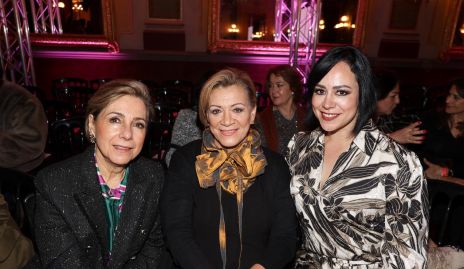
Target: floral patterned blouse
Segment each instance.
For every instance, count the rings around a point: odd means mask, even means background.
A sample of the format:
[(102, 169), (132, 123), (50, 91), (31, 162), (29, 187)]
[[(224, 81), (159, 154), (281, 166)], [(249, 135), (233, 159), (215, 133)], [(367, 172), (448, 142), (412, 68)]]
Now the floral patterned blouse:
[(426, 247), (428, 236), (428, 210), (427, 187), (422, 168), (417, 156), (392, 140), (374, 126), (370, 120), (353, 140), (348, 151), (341, 154), (336, 162), (330, 175), (323, 185), (319, 187), (322, 173), (324, 148), (324, 135), (320, 128), (310, 133), (299, 132), (290, 140), (287, 158), (292, 175), (290, 189), (295, 202), (302, 235), (302, 245), (297, 255), (295, 268), (426, 268)]

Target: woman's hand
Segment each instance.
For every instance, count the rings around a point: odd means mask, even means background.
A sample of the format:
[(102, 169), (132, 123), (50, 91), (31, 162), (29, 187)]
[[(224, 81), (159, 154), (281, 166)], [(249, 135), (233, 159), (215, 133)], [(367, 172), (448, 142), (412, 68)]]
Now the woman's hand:
[(254, 264), (250, 269), (265, 269), (265, 267), (261, 266), (263, 265), (258, 264)]
[(425, 135), (427, 132), (426, 130), (423, 130), (418, 127), (422, 122), (419, 121), (412, 123), (406, 127), (398, 130), (387, 135), (400, 144), (422, 144), (425, 138), (424, 134)]
[(425, 171), (425, 175), (427, 178), (438, 179), (442, 178), (442, 167), (429, 161), (426, 159), (424, 159), (424, 163), (428, 166), (426, 170)]

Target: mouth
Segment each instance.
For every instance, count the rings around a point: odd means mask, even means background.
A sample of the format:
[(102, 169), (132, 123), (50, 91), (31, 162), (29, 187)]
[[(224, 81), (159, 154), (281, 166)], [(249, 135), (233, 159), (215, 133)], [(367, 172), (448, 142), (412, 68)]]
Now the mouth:
[(132, 149), (132, 147), (128, 146), (117, 145), (113, 145), (114, 148), (119, 151), (128, 151)]
[(331, 113), (327, 113), (321, 112), (321, 118), (325, 121), (331, 121), (338, 117), (340, 114)]
[(230, 130), (220, 130), (221, 135), (226, 136), (231, 136), (235, 134), (237, 130), (238, 129), (234, 129)]

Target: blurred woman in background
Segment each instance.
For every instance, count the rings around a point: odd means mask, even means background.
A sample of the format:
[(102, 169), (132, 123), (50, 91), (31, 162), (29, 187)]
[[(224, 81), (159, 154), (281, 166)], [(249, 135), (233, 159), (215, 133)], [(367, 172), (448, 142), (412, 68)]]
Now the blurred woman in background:
[(400, 86), (398, 78), (391, 72), (383, 70), (374, 74), (374, 85), (377, 92), (377, 104), (376, 115), (378, 128), (400, 144), (422, 144), (427, 131), (420, 128), (421, 121), (416, 121), (403, 128), (398, 129), (394, 129), (386, 123), (386, 118), (392, 115), (393, 111), (400, 102)]
[(266, 85), (268, 93), (272, 102), (272, 106), (268, 107), (260, 113), (256, 127), (263, 138), (263, 145), (274, 151), (282, 154), (286, 151), (288, 142), (296, 132), (304, 129), (304, 125), (305, 109), (300, 104), (301, 96), (303, 92), (302, 79), (297, 70), (288, 65), (281, 65), (269, 70), (266, 79)]
[(464, 77), (453, 81), (450, 87), (448, 95), (446, 98), (444, 113), (433, 112), (423, 117), (424, 127), (428, 131), (427, 138), (422, 146), (418, 147), (417, 153), (423, 158), (427, 168), (425, 171), (427, 177), (432, 178), (437, 178), (449, 176), (464, 178), (464, 92)]

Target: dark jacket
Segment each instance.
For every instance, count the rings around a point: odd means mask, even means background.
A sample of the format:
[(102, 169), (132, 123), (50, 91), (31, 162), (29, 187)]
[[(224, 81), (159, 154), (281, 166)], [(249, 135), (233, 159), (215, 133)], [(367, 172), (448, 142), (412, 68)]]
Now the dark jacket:
[(464, 178), (464, 137), (453, 137), (448, 126), (447, 116), (439, 113), (432, 113), (422, 117), (422, 128), (427, 131), (426, 138), (423, 144), (414, 146), (412, 148), (423, 161), (424, 158), (433, 163), (441, 166), (445, 166), (452, 170), (454, 177)]
[[(171, 161), (165, 186), (163, 191), (161, 207), (163, 230), (166, 237), (166, 243), (174, 259), (181, 268), (215, 269), (222, 268), (218, 231), (219, 231), (220, 209), (218, 195), (215, 187), (204, 189), (200, 188), (195, 170), (195, 164), (196, 156), (200, 154), (201, 140), (196, 140), (175, 151)], [(252, 186), (245, 192), (244, 197), (242, 225), (242, 244), (240, 268), (249, 268), (256, 263), (263, 265), (266, 269), (281, 268), (293, 260), (296, 249), (296, 221), (294, 204), (289, 191), (289, 184), (290, 176), (287, 164), (281, 156), (265, 148), (264, 152), (267, 163), (264, 174), (258, 176)], [(226, 229), (227, 251), (227, 268), (238, 268), (240, 253), (240, 240), (238, 230), (238, 220), (236, 196), (222, 190), (222, 202)]]
[(89, 147), (85, 152), (62, 162), (46, 168), (39, 173), (36, 181), (37, 195), (36, 199), (35, 232), (37, 245), (43, 267), (51, 268), (157, 268), (163, 252), (163, 244), (159, 217), (158, 202), (164, 178), (162, 167), (153, 161), (141, 157), (131, 162), (121, 217), (115, 233), (111, 258), (109, 257), (107, 220), (105, 203), (101, 193), (95, 165), (93, 147)]

